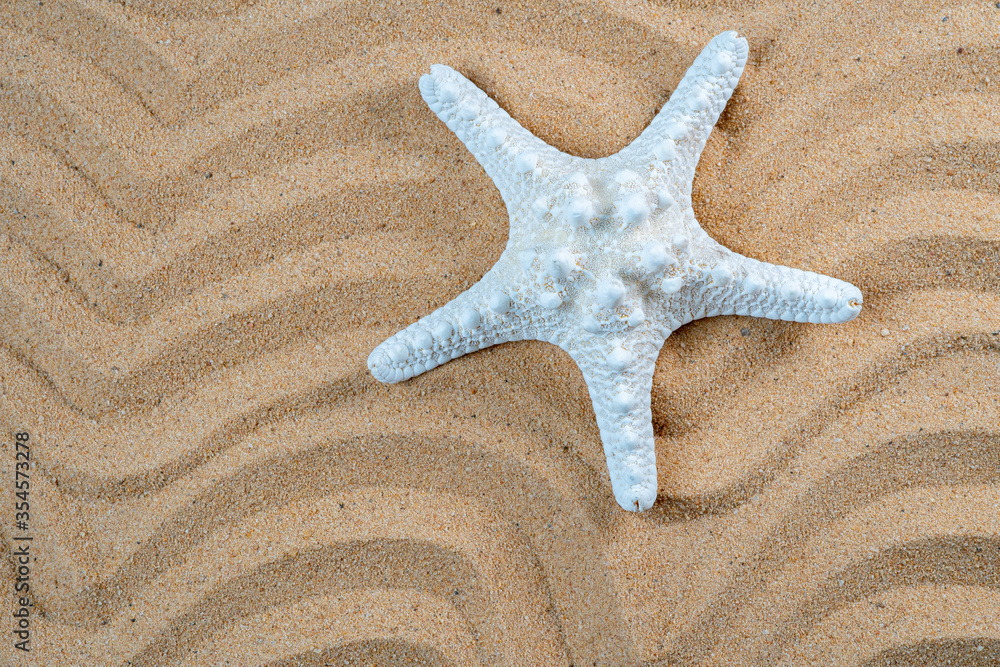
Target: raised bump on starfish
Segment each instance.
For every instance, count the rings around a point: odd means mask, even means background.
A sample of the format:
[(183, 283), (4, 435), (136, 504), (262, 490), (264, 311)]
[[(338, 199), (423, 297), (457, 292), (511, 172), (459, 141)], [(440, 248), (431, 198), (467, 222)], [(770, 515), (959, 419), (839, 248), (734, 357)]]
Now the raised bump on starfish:
[(863, 297), (857, 287), (831, 277), (751, 260), (718, 244), (703, 231), (694, 217), (690, 196), (695, 167), (712, 128), (737, 83), (748, 56), (747, 42), (732, 31), (717, 36), (701, 53), (663, 109), (635, 141), (616, 155), (592, 161), (564, 154), (530, 134), (469, 81), (447, 66), (435, 65), (420, 80), (420, 91), (434, 112), (469, 148), (500, 190), (510, 216), (510, 241), (495, 266), (468, 291), (379, 345), (368, 358), (369, 369), (380, 382), (403, 381), (464, 354), (502, 342), (534, 338), (556, 344), (569, 353), (583, 373), (597, 417), (615, 498), (623, 508), (634, 511), (650, 508), (656, 497), (655, 444), (649, 407), (653, 370), (660, 347), (671, 332), (696, 318), (733, 314), (815, 323), (848, 322), (859, 314)]

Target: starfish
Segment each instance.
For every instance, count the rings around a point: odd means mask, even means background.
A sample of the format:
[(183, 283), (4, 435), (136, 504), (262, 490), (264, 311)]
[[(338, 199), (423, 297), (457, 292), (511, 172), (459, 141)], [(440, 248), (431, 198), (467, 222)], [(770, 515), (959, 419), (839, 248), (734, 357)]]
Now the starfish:
[(528, 132), (471, 82), (447, 66), (435, 65), (418, 82), (426, 103), (473, 154), (499, 190), (510, 216), (509, 242), (498, 261), (479, 282), (447, 304), (381, 343), (367, 359), (374, 378), (387, 384), (407, 380), (465, 354), (503, 342), (534, 339), (558, 345), (576, 362), (587, 384), (600, 431), (615, 499), (625, 510), (640, 511), (653, 506), (657, 491), (654, 437), (650, 407), (654, 364), (667, 336), (684, 324), (700, 318), (731, 314), (810, 323), (839, 323), (855, 319), (862, 307), (862, 292), (850, 283), (816, 273), (760, 262), (735, 253), (710, 238), (696, 221), (690, 198), (695, 169), (708, 137), (743, 72), (748, 53), (748, 43), (733, 30), (716, 36), (696, 59), (663, 109), (634, 142), (613, 156), (589, 160), (562, 153)]

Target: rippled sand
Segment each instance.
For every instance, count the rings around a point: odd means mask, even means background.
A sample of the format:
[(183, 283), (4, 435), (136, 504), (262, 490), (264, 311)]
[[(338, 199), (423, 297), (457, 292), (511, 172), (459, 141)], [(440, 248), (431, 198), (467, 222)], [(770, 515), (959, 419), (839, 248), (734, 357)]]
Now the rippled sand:
[[(20, 3), (0, 21), (0, 319), (3, 335), (0, 411), (7, 433), (29, 431), (33, 441), (32, 508), (34, 610), (31, 661), (13, 650), (8, 614), (0, 658), (36, 665), (524, 664), (529, 665), (997, 665), (1000, 657), (1000, 13), (993, 3), (858, 4), (557, 2), (433, 3), (46, 0)], [(484, 274), (504, 249), (509, 224), (499, 195), (474, 159), (422, 102), (416, 80), (436, 61), (461, 70), (538, 137), (569, 153), (594, 158), (619, 151), (643, 130), (711, 36), (735, 28), (751, 43), (750, 62), (701, 159), (694, 186), (694, 209), (705, 230), (738, 253), (848, 279), (865, 292), (865, 310), (850, 324), (825, 327), (727, 316), (691, 323), (669, 338), (658, 360), (652, 396), (660, 486), (653, 510), (633, 516), (615, 504), (586, 386), (568, 355), (543, 342), (508, 344), (464, 357), (404, 384), (383, 387), (368, 374), (364, 361), (374, 344), (462, 292)], [(13, 450), (3, 448), (3, 549), (11, 562)], [(0, 590), (13, 605), (14, 569), (0, 572)]]

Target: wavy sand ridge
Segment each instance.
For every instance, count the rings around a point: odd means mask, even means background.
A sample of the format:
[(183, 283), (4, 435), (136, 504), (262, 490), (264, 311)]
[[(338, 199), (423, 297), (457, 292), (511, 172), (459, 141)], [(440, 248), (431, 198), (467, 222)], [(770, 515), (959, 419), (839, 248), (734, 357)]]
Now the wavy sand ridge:
[[(777, 3), (635, 6), (615, 3), (431, 6), (422, 3), (138, 2), (22, 1), (0, 25), (0, 332), (0, 415), (8, 430), (28, 430), (33, 439), (34, 659), (38, 664), (317, 665), (329, 664), (990, 665), (1000, 663), (1000, 360), (999, 10), (990, 3), (890, 5), (868, 12)], [(694, 187), (695, 212), (710, 235), (745, 255), (837, 276), (862, 287), (866, 309), (849, 325), (823, 327), (731, 317), (694, 322), (672, 336), (659, 357), (652, 396), (661, 489), (653, 510), (634, 517), (614, 504), (586, 386), (568, 356), (544, 342), (503, 345), (465, 357), (402, 385), (380, 386), (364, 362), (374, 344), (465, 290), (490, 268), (507, 241), (501, 198), (475, 161), (421, 101), (415, 81), (436, 61), (460, 69), (536, 135), (567, 152), (592, 158), (617, 152), (643, 130), (709, 38), (735, 28), (751, 41), (751, 61), (703, 156)], [(13, 550), (15, 531), (3, 520), (3, 550)], [(14, 591), (9, 567), (0, 587)]]

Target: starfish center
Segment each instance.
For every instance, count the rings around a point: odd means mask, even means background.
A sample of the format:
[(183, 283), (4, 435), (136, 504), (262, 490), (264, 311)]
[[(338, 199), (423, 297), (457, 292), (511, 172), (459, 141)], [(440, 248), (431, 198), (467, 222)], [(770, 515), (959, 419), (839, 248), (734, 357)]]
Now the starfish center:
[[(548, 181), (550, 195), (539, 197), (530, 203), (532, 224), (519, 239), (519, 260), (528, 290), (523, 296), (547, 309), (570, 309), (580, 318), (583, 328), (594, 333), (630, 329), (645, 321), (644, 299), (653, 291), (676, 292), (691, 268), (685, 263), (692, 234), (698, 230), (676, 202), (687, 195), (671, 183), (669, 165), (651, 165), (644, 175), (615, 165), (613, 160), (587, 160), (569, 174), (556, 176), (556, 167), (534, 153), (527, 158), (523, 152), (514, 161), (525, 166), (525, 178)], [(677, 156), (672, 139), (662, 152)]]

